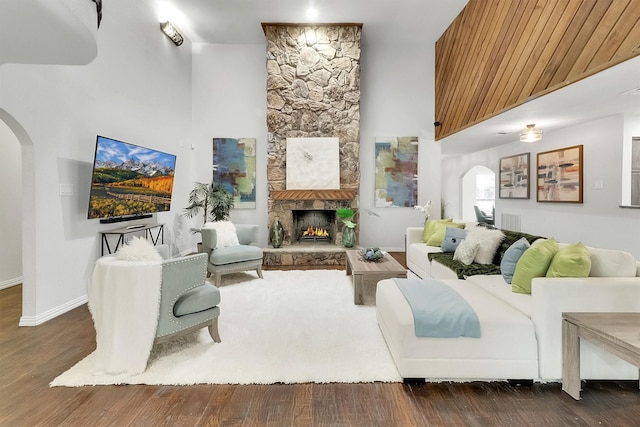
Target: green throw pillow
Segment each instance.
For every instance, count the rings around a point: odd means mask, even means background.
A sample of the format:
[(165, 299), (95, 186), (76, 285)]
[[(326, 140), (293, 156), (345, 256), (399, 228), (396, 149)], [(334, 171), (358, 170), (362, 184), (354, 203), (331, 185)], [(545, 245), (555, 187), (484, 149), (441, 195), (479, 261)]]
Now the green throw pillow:
[(441, 222), (435, 224), (433, 232), (429, 238), (425, 243), (429, 246), (441, 246), (445, 237), (447, 227), (462, 229), (464, 228), (465, 224), (456, 223), (450, 222)]
[(580, 242), (560, 248), (557, 254), (553, 258), (546, 274), (547, 277), (588, 277), (591, 269), (591, 259), (588, 249)]
[(543, 241), (534, 243), (530, 248), (525, 251), (517, 262), (515, 271), (512, 280), (512, 292), (526, 294), (531, 294), (531, 282), (534, 277), (544, 277), (553, 258), (559, 249), (557, 242), (554, 238), (550, 238)]
[(427, 220), (425, 223), (424, 227), (422, 240), (425, 244), (429, 239), (433, 233), (435, 228), (436, 223), (450, 223), (452, 222), (452, 218), (448, 218), (450, 219), (434, 220)]

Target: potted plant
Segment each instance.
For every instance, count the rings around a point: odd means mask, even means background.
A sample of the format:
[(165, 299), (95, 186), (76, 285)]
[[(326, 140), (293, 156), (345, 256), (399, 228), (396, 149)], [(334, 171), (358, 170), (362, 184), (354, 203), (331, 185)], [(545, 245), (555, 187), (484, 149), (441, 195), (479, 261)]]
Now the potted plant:
[(344, 226), (342, 230), (342, 242), (344, 247), (350, 248), (355, 245), (355, 228), (357, 225), (353, 220), (357, 212), (350, 208), (338, 208), (336, 211), (336, 215), (340, 218)]
[(211, 184), (199, 182), (196, 182), (189, 195), (189, 205), (185, 208), (184, 216), (191, 218), (200, 214), (203, 214), (203, 224), (210, 221), (219, 221), (229, 219), (230, 210), (234, 207), (233, 195), (226, 190), (222, 184), (212, 182)]

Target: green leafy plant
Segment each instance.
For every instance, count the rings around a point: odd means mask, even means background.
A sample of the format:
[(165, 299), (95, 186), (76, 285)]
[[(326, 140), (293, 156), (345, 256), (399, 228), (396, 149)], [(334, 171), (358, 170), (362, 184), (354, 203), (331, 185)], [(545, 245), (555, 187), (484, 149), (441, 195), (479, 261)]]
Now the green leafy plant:
[(348, 228), (354, 228), (358, 225), (353, 221), (354, 216), (356, 215), (357, 211), (350, 208), (338, 208), (336, 211), (337, 216), (340, 218), (344, 225)]
[(212, 182), (211, 184), (199, 182), (195, 182), (193, 188), (189, 194), (189, 205), (185, 208), (184, 216), (191, 218), (200, 214), (203, 214), (203, 223), (210, 221), (219, 221), (229, 219), (230, 210), (234, 207), (233, 195), (226, 190), (222, 184)]

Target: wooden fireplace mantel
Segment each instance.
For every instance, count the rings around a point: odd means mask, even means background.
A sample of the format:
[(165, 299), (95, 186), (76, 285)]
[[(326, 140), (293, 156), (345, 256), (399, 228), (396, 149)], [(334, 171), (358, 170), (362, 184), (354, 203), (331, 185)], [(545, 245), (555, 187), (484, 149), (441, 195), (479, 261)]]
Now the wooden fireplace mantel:
[(356, 198), (357, 194), (357, 190), (330, 190), (276, 190), (272, 191), (270, 196), (272, 200), (352, 200)]

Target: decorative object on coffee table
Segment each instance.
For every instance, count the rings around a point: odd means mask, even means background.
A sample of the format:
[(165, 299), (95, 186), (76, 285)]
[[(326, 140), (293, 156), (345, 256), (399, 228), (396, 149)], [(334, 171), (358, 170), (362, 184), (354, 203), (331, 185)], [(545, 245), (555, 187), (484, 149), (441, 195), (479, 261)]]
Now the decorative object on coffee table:
[(378, 247), (375, 247), (371, 248), (363, 248), (359, 250), (359, 254), (363, 257), (363, 259), (367, 261), (374, 262), (381, 260), (384, 256), (384, 254)]

